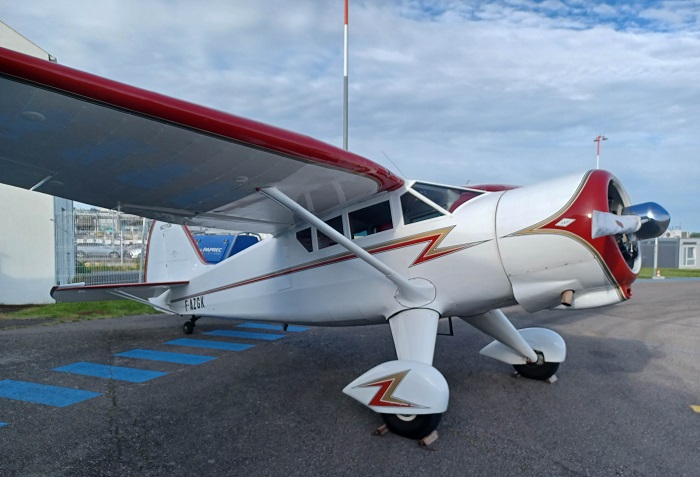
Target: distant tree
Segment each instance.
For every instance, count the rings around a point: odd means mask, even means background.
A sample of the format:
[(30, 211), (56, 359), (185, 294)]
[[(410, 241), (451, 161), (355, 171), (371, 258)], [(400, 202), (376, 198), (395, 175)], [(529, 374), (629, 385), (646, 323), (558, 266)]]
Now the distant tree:
[(700, 232), (693, 232), (691, 233), (690, 234), (690, 238), (700, 238)]

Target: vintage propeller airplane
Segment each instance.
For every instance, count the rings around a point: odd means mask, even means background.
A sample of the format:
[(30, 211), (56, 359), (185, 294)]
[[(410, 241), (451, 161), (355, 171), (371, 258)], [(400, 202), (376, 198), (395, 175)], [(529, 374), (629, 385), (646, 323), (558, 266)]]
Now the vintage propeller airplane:
[[(149, 92), (0, 48), (0, 181), (11, 185), (156, 219), (149, 235), (145, 283), (102, 286), (65, 285), (53, 288), (52, 296), (59, 301), (130, 299), (147, 303), (164, 312), (192, 317), (183, 327), (189, 333), (200, 316), (329, 326), (389, 323), (397, 357), (362, 374), (343, 391), (381, 415), (393, 433), (419, 439), (435, 429), (448, 406), (449, 388), (442, 374), (432, 366), (438, 319), (457, 316), (495, 339), (480, 352), (512, 366), (523, 376), (544, 381), (553, 375), (567, 354), (564, 340), (552, 330), (538, 328), (516, 329), (499, 308), (516, 304), (531, 312), (551, 308), (582, 309), (627, 301), (641, 264), (636, 240), (662, 235), (669, 222), (669, 214), (655, 203), (632, 205), (620, 182), (610, 172), (594, 170), (526, 187), (485, 186), (463, 187), (404, 180), (368, 159), (298, 134)], [(196, 225), (270, 234), (269, 238), (215, 265), (205, 263), (186, 226)]]

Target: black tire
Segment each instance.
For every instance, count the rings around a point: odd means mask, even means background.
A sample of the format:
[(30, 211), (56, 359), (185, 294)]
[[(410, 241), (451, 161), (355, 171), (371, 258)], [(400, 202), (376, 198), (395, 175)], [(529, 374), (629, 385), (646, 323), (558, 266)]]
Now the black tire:
[(119, 258), (119, 253), (117, 252), (111, 252), (109, 255), (110, 258), (114, 259)]
[(438, 414), (408, 415), (381, 414), (382, 418), (390, 431), (400, 436), (416, 440), (421, 439), (429, 434), (436, 429), (442, 417), (442, 413), (436, 413)]
[(86, 254), (84, 252), (80, 251), (79, 250), (76, 254), (77, 258), (81, 258), (79, 259), (85, 258)]
[(521, 365), (515, 365), (513, 366), (518, 373), (526, 378), (544, 381), (548, 379), (554, 375), (558, 369), (560, 363), (552, 362), (545, 362), (541, 364), (536, 364), (532, 363)]
[(195, 326), (193, 322), (188, 321), (183, 324), (183, 333), (187, 335), (189, 335), (193, 333), (194, 327)]

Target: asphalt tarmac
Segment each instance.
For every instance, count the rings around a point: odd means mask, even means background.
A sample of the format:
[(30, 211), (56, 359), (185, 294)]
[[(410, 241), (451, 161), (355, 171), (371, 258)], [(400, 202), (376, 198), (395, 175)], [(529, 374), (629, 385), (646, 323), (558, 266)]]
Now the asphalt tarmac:
[[(0, 476), (289, 476), (293, 475), (574, 476), (700, 476), (700, 414), (691, 407), (700, 405), (700, 281), (665, 280), (638, 281), (631, 302), (591, 311), (547, 311), (530, 315), (515, 307), (504, 310), (518, 328), (541, 325), (558, 331), (568, 343), (568, 357), (557, 373), (558, 381), (551, 384), (514, 377), (511, 367), (477, 354), (491, 340), (459, 319), (454, 322), (454, 336), (439, 336), (434, 363), (450, 383), (450, 405), (439, 426), (439, 439), (428, 448), (395, 435), (372, 436), (382, 419), (341, 392), (345, 385), (376, 364), (395, 358), (389, 327), (315, 328), (287, 333), (276, 341), (203, 334), (215, 330), (244, 331), (236, 322), (200, 319), (192, 340), (256, 345), (241, 351), (187, 347), (166, 343), (183, 338), (180, 319), (164, 316), (142, 316), (59, 325), (0, 330), (0, 393), (16, 392), (15, 398), (0, 397)], [(88, 399), (61, 406), (20, 400), (14, 386), (48, 385), (90, 392)], [(82, 362), (87, 368), (105, 366), (163, 372), (140, 383), (74, 373)], [(200, 364), (183, 364), (115, 355), (135, 350), (207, 356), (217, 358)], [(250, 332), (278, 334), (282, 331), (246, 329)]]

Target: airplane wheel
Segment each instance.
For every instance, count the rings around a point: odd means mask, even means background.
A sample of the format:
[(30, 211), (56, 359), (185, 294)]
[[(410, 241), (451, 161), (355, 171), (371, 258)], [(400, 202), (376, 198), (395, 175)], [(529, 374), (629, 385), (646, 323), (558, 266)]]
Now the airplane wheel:
[(518, 373), (523, 376), (530, 379), (541, 380), (543, 381), (548, 379), (555, 374), (558, 369), (560, 363), (552, 362), (545, 362), (541, 364), (531, 363), (520, 365), (515, 365), (513, 366)]
[(426, 436), (436, 429), (442, 417), (442, 413), (436, 413), (438, 414), (408, 415), (381, 414), (382, 418), (390, 431), (400, 436), (412, 439), (420, 439)]
[(192, 334), (195, 326), (191, 321), (188, 321), (183, 324), (183, 333), (187, 335)]

